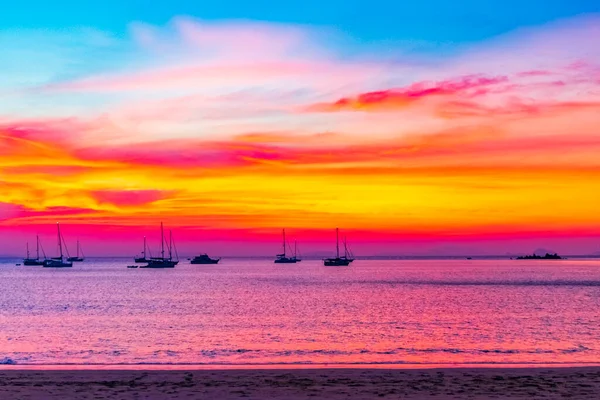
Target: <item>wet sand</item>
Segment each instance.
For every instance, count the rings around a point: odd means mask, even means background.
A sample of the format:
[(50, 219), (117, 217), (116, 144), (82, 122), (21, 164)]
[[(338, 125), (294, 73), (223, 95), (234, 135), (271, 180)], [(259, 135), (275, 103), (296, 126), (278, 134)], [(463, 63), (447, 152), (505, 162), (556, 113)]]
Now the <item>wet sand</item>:
[(587, 399), (600, 398), (600, 367), (569, 368), (457, 369), (394, 370), (384, 369), (314, 369), (282, 370), (209, 370), (173, 371), (81, 370), (77, 371), (43, 370), (0, 370), (0, 399), (29, 399), (33, 400), (70, 399), (317, 399), (386, 399), (549, 399)]

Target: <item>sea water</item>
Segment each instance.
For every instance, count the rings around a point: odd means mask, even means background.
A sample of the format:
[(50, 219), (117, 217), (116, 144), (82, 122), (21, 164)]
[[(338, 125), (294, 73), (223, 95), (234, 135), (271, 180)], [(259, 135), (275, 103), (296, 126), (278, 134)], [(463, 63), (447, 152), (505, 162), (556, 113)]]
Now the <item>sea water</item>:
[(274, 264), (269, 260), (247, 260), (225, 259), (216, 265), (191, 265), (184, 260), (174, 269), (126, 269), (132, 259), (90, 259), (63, 270), (14, 265), (19, 260), (0, 260), (0, 363), (22, 365), (252, 365), (389, 364), (527, 364), (596, 363), (600, 361), (600, 260), (357, 260), (348, 267), (325, 267), (316, 259), (293, 264)]

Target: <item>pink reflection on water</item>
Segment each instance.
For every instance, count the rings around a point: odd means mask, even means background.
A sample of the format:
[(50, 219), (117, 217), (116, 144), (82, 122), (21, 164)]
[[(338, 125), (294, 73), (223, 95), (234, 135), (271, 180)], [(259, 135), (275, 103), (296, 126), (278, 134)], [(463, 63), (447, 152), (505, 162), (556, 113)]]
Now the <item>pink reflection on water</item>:
[(247, 261), (225, 260), (217, 266), (194, 266), (183, 263), (173, 270), (126, 270), (127, 260), (91, 260), (66, 271), (4, 265), (0, 269), (0, 314), (2, 351), (0, 357), (14, 361), (18, 365), (121, 365), (129, 368), (184, 365), (202, 368), (206, 365), (256, 367), (311, 365), (316, 366), (393, 365), (397, 366), (466, 365), (519, 365), (594, 364), (600, 357), (600, 317), (596, 311), (600, 303), (600, 261), (519, 261), (501, 260), (479, 261), (356, 261), (350, 268), (326, 268), (318, 261), (307, 261), (291, 266), (280, 266), (268, 261)]

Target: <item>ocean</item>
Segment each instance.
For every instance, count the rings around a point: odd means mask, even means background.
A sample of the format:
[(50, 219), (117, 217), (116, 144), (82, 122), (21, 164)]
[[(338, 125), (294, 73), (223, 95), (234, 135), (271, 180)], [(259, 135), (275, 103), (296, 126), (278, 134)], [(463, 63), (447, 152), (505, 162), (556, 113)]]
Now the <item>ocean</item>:
[(316, 259), (294, 264), (275, 264), (267, 260), (224, 259), (217, 265), (191, 265), (184, 260), (174, 270), (126, 269), (132, 259), (109, 259), (89, 259), (69, 269), (15, 266), (16, 260), (0, 260), (0, 364), (33, 365), (107, 366), (194, 365), (250, 366), (267, 365), (362, 365), (571, 364), (600, 363), (600, 260), (357, 260), (348, 267), (325, 267)]

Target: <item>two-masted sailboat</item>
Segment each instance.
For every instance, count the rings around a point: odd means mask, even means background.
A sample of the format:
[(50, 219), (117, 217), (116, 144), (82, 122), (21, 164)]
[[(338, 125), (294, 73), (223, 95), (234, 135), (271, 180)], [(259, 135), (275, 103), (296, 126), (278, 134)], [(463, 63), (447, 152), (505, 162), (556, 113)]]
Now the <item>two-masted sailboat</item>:
[(295, 241), (294, 243), (294, 251), (293, 256), (287, 256), (286, 251), (288, 246), (285, 235), (285, 230), (284, 228), (282, 232), (283, 238), (283, 253), (281, 254), (277, 254), (274, 263), (296, 263), (301, 261), (297, 256), (297, 246)]
[(344, 237), (344, 256), (340, 257), (339, 250), (339, 230), (340, 229), (336, 228), (336, 258), (327, 258), (323, 260), (325, 266), (348, 266), (355, 259), (348, 257), (352, 255), (348, 250), (346, 240)]
[(68, 255), (68, 250), (65, 243), (60, 231), (60, 227), (57, 222), (57, 233), (58, 241), (59, 257), (55, 257), (47, 259), (44, 262), (43, 267), (54, 268), (59, 268), (72, 267), (72, 262), (65, 261), (63, 254), (63, 244)]
[(39, 236), (36, 236), (36, 258), (30, 258), (29, 245), (29, 243), (27, 243), (26, 253), (26, 258), (23, 259), (23, 265), (28, 266), (43, 266), (46, 258), (45, 252), (44, 251), (42, 247), (42, 252), (44, 256), (44, 259), (40, 259), (40, 249), (41, 245), (39, 240)]
[(175, 252), (176, 258), (174, 259), (172, 254), (174, 247), (174, 245), (171, 231), (169, 231), (169, 239), (168, 252), (169, 256), (167, 259), (165, 256), (165, 242), (163, 224), (161, 221), (161, 257), (152, 257), (148, 260), (148, 264), (140, 267), (141, 268), (174, 268), (179, 262), (176, 249), (175, 248)]
[[(67, 261), (72, 262), (83, 262), (84, 260), (84, 256), (82, 248), (80, 251), (80, 243), (78, 239), (77, 241), (77, 247), (76, 256), (74, 257), (69, 257), (68, 256)], [(82, 257), (79, 256), (79, 253), (81, 252)]]

